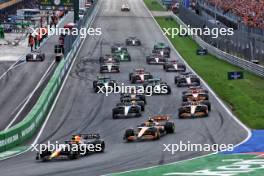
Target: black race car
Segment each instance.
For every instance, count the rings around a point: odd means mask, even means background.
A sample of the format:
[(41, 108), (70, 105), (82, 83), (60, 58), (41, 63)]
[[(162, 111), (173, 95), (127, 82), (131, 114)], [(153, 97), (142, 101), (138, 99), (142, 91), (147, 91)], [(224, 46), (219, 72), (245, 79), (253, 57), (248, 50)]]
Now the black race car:
[(147, 80), (150, 79), (154, 78), (153, 77), (150, 72), (146, 72), (144, 68), (140, 68), (138, 69), (133, 69), (135, 70), (131, 73), (129, 73), (129, 80), (130, 80), (132, 84), (139, 83), (143, 83)]
[(121, 43), (115, 43), (111, 48), (111, 53), (115, 53), (124, 51), (127, 52), (127, 48)]
[(105, 64), (101, 64), (100, 67), (100, 73), (119, 73), (120, 72), (119, 65), (117, 64), (111, 63), (107, 63)]
[(195, 86), (200, 86), (200, 80), (196, 75), (191, 73), (192, 72), (186, 72), (182, 73), (178, 74), (180, 75), (175, 76), (175, 84), (179, 87)]
[(141, 44), (141, 42), (138, 38), (134, 37), (130, 37), (126, 39), (126, 45), (131, 46), (140, 46)]
[[(146, 81), (143, 85), (145, 90), (145, 94), (147, 95), (151, 94), (152, 95), (158, 95), (167, 94), (171, 94), (171, 88), (167, 83), (163, 81), (159, 78), (152, 78), (154, 79), (150, 79)], [(151, 89), (151, 93), (149, 92)]]
[(63, 144), (59, 144), (59, 146), (51, 151), (49, 148), (44, 149), (40, 149), (43, 150), (41, 152), (37, 152), (36, 159), (37, 160), (48, 161), (56, 159), (71, 159), (69, 160), (77, 159), (81, 156), (85, 156), (92, 153), (99, 153), (104, 152), (105, 148), (105, 142), (101, 139), (99, 134), (80, 134), (76, 135), (73, 135), (71, 140), (63, 142), (65, 143)]
[(93, 86), (94, 92), (98, 93), (99, 91), (100, 90), (104, 90), (102, 91), (106, 92), (104, 91), (110, 87), (112, 87), (113, 88), (116, 83), (117, 85), (116, 81), (111, 79), (111, 77), (97, 77), (97, 80), (93, 81)]
[(122, 118), (127, 118), (140, 117), (142, 112), (141, 106), (137, 104), (134, 102), (125, 102), (121, 103), (118, 103), (114, 109), (113, 107), (112, 114), (113, 119)]
[(39, 61), (44, 61), (45, 59), (45, 54), (40, 52), (34, 51), (35, 52), (28, 53), (26, 56), (26, 61), (28, 62), (32, 61), (30, 62)]
[(157, 54), (153, 54), (153, 52), (151, 55), (146, 57), (146, 62), (149, 64), (163, 65), (164, 64), (167, 62), (167, 59), (161, 55), (156, 53)]
[(173, 60), (172, 61), (168, 61), (164, 63), (163, 68), (166, 72), (172, 71), (173, 72), (184, 72), (186, 71), (186, 67), (185, 64), (181, 63), (177, 62), (179, 61)]
[(119, 63), (119, 59), (116, 58), (111, 55), (108, 54), (104, 56), (99, 58), (99, 62), (102, 64), (103, 63), (113, 63), (118, 64)]

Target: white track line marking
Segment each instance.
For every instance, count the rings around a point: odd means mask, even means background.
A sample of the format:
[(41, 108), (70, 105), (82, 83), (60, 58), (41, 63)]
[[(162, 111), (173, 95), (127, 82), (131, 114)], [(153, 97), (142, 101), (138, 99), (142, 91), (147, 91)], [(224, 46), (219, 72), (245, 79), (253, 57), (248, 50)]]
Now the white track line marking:
[[(73, 59), (72, 64), (68, 71), (68, 72), (65, 78), (57, 95), (47, 116), (37, 136), (32, 144), (24, 151), (14, 155), (6, 157), (7, 158), (0, 159), (0, 161), (1, 161), (14, 157), (21, 155), (27, 152), (32, 149), (32, 146), (36, 145), (37, 142), (42, 133), (43, 132), (46, 125), (54, 109), (62, 91), (67, 80), (69, 76), (70, 70), (71, 70), (73, 66), (75, 61), (76, 61), (78, 54), (84, 43), (84, 40), (85, 42), (87, 35), (83, 40), (81, 44), (76, 53), (74, 60)], [(95, 12), (93, 17), (92, 18), (90, 25), (93, 24), (96, 15), (99, 9), (101, 1), (98, 1), (98, 4), (96, 6)]]
[(10, 128), (19, 116), (29, 102), (37, 90), (41, 85), (50, 71), (53, 66), (54, 66), (55, 62), (55, 61), (54, 59), (52, 63), (51, 63), (49, 67), (40, 80), (34, 89), (27, 97), (28, 97), (26, 101), (20, 109), (19, 111), (9, 124), (7, 126), (4, 130), (6, 130)]
[(19, 104), (11, 113), (12, 116), (19, 108), (20, 107), (24, 104), (24, 102), (28, 99), (29, 95), (25, 98), (25, 99), (20, 102), (22, 103), (19, 103)]

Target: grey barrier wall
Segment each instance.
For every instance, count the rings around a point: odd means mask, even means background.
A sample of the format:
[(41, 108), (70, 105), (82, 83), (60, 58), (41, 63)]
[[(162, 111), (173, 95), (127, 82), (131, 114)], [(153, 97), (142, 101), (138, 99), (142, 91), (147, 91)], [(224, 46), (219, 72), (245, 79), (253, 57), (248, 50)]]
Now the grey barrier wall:
[[(200, 36), (203, 40), (217, 48), (233, 55), (235, 55), (249, 61), (252, 60), (258, 60), (262, 63), (264, 63), (264, 36), (256, 33), (257, 32), (252, 32), (252, 30), (248, 31), (239, 29), (234, 31), (234, 35), (230, 36), (220, 36), (217, 38), (213, 38), (210, 36)], [(203, 28), (205, 26), (209, 27), (210, 29), (214, 28), (225, 27), (225, 26), (209, 22), (209, 17), (196, 14), (194, 11), (181, 7), (179, 11), (179, 16), (180, 18), (184, 23), (193, 27)]]
[[(205, 41), (199, 36), (191, 36), (200, 46), (207, 49), (209, 53), (218, 57), (219, 58), (224, 60), (232, 64), (251, 72), (262, 77), (264, 77), (264, 67), (260, 65), (252, 63), (252, 62), (246, 60), (230, 54), (224, 51), (223, 51), (212, 45), (211, 44), (213, 43), (208, 43)], [(177, 16), (173, 14), (172, 17), (177, 23), (183, 26), (187, 27), (187, 25)], [(195, 26), (193, 27), (197, 27), (199, 26)]]

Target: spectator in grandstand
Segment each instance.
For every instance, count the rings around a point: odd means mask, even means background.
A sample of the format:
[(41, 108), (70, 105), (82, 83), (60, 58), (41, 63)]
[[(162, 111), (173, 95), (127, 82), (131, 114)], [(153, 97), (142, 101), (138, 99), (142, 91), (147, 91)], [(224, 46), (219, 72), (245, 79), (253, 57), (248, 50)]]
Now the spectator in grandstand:
[(224, 14), (230, 12), (240, 17), (241, 17), (242, 22), (246, 25), (251, 27), (255, 27), (264, 29), (264, 1), (262, 0), (249, 0), (251, 1), (245, 0), (232, 0), (234, 1), (226, 0), (207, 0), (208, 3), (222, 10), (223, 10)]

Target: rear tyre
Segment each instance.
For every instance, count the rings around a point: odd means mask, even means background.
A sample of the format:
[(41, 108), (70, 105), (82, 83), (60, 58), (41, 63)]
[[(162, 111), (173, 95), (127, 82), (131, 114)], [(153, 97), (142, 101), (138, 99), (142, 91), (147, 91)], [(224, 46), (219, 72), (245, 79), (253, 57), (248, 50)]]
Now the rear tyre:
[(129, 142), (131, 141), (127, 139), (130, 138), (128, 137), (135, 136), (135, 133), (133, 129), (127, 129), (125, 132), (124, 139), (126, 139), (128, 143)]
[(171, 89), (168, 85), (167, 87), (167, 93), (168, 95), (171, 94)]
[(172, 122), (166, 122), (165, 125), (165, 131), (168, 133), (174, 133), (175, 127), (174, 123)]
[(70, 160), (74, 160), (79, 158), (79, 154), (76, 152), (71, 153), (69, 154), (69, 158)]

